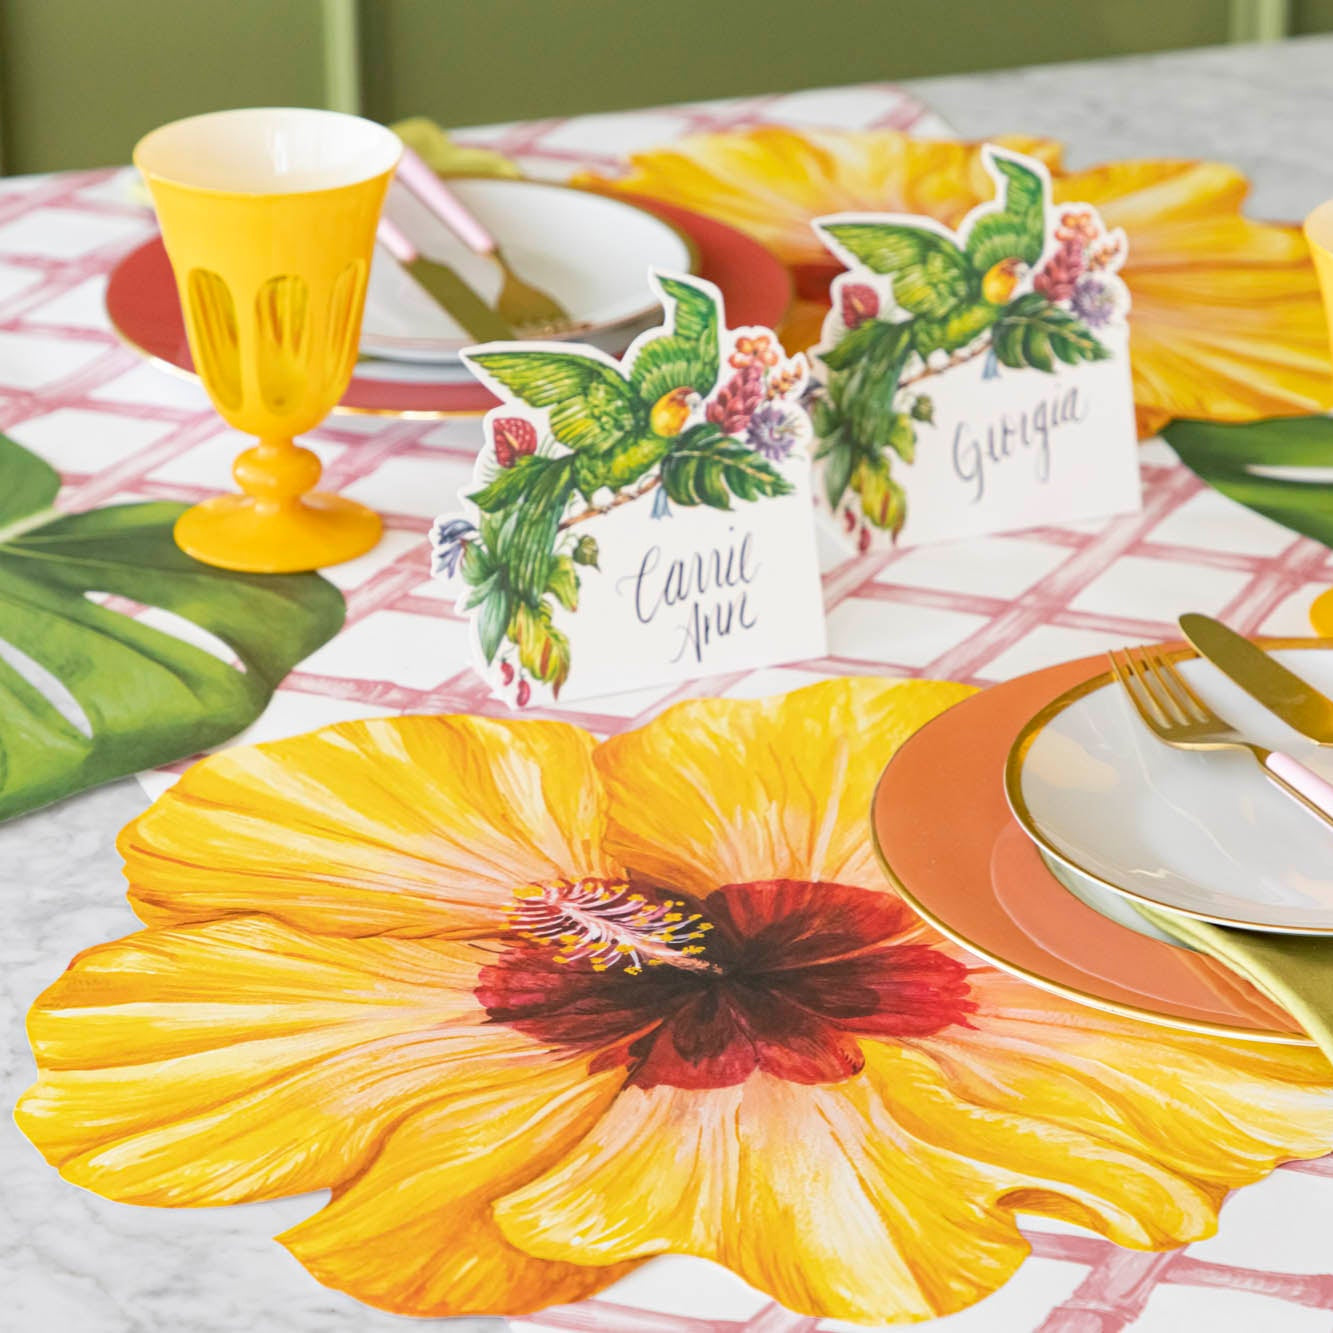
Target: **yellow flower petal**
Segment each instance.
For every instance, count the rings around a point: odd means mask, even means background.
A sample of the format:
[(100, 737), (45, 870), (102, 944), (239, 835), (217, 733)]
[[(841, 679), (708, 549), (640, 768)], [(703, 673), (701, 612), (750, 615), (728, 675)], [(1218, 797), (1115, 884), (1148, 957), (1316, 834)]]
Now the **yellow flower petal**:
[(238, 918), (172, 930), (152, 930), (87, 951), (37, 1000), (29, 1017), (29, 1036), (42, 1074), (15, 1111), (20, 1128), (67, 1178), (110, 1198), (153, 1205), (222, 1204), (328, 1187), (352, 1174), (374, 1153), (386, 1129), (422, 1100), (520, 1076), (549, 1059), (545, 1049), (510, 1029), (490, 1024), (472, 994), (482, 956), (443, 941), (319, 939), (264, 918)]
[(618, 1071), (591, 1075), (582, 1064), (565, 1064), (492, 1089), (424, 1109), (396, 1128), (376, 1160), (322, 1211), (279, 1238), (321, 1282), (396, 1313), (436, 1317), (473, 1313), (518, 1314), (587, 1297), (633, 1269), (634, 1264), (595, 1266), (536, 1258), (507, 1243), (490, 1214), (495, 1197), (532, 1179), (583, 1135), (593, 1132), (621, 1083)]
[(877, 888), (883, 884), (867, 834), (870, 793), (889, 756), (912, 732), (947, 707), (974, 692), (971, 687), (945, 682), (844, 679), (817, 684), (778, 698), (753, 701), (693, 700), (673, 707), (642, 729), (609, 739), (597, 750), (595, 760), (611, 799), (610, 846), (618, 858), (647, 880), (704, 895), (723, 884), (775, 878), (831, 881)]
[(1123, 227), (1128, 237), (1128, 257), (1121, 274), (1132, 294), (1131, 343), (1135, 397), (1142, 425), (1157, 427), (1176, 416), (1232, 421), (1323, 411), (1333, 404), (1333, 378), (1324, 310), (1305, 241), (1298, 228), (1256, 223), (1239, 214), (1249, 184), (1239, 171), (1217, 163), (1145, 161), (1114, 163), (1056, 178), (1052, 187), (1057, 202), (1088, 202), (1098, 207), (1108, 228)]
[[(1160, 1249), (1196, 1236), (1194, 1225), (1213, 1231), (1215, 1207), (1230, 1188), (1258, 1179), (1283, 1160), (1324, 1155), (1333, 1139), (1333, 1098), (1328, 1061), (1318, 1050), (1212, 1039), (1085, 1009), (1038, 992), (1019, 979), (989, 968), (973, 973), (973, 995), (979, 1005), (970, 1027), (952, 1026), (912, 1044), (931, 1064), (930, 1078), (915, 1077), (886, 1050), (872, 1056), (873, 1075), (898, 1116), (929, 1141), (948, 1144), (952, 1152), (1003, 1167), (1034, 1169), (1045, 1143), (1069, 1134), (1086, 1136), (1085, 1164), (1067, 1180), (1077, 1218), (1065, 1206), (1042, 1207), (1029, 1200), (1023, 1207), (1095, 1226), (1120, 1244)], [(1134, 1201), (1132, 1174), (1097, 1166), (1106, 1154), (1127, 1154), (1188, 1182), (1210, 1201), (1207, 1216), (1184, 1214)], [(1085, 1221), (1088, 1208), (1099, 1215), (1095, 1222)]]
[[(629, 172), (613, 179), (582, 172), (572, 182), (586, 187), (658, 197), (721, 220), (752, 235), (788, 264), (826, 264), (830, 257), (810, 227), (811, 218), (842, 211), (923, 212), (953, 225), (973, 206), (993, 193), (993, 186), (981, 163), (980, 144), (915, 138), (897, 131), (799, 131), (778, 126), (764, 126), (741, 131), (687, 137), (661, 149), (631, 155)], [(1060, 146), (1052, 141), (1024, 136), (999, 136), (995, 142), (1058, 165)]]
[(624, 1092), (597, 1131), (547, 1174), (498, 1202), (495, 1212), (501, 1229), (517, 1247), (553, 1260), (579, 1254), (588, 1263), (679, 1252), (712, 1259), (794, 1311), (875, 1324), (926, 1319), (964, 1307), (1005, 1282), (1029, 1248), (1011, 1223), (998, 1220), (986, 1206), (984, 1172), (961, 1179), (940, 1166), (940, 1155), (899, 1128), (865, 1077), (833, 1086), (803, 1087), (759, 1074), (738, 1087), (706, 1092), (663, 1087)]
[(541, 1177), (497, 1202), (495, 1216), (512, 1244), (553, 1261), (613, 1262), (670, 1252), (712, 1258), (795, 1311), (874, 1324), (931, 1318), (960, 1310), (1000, 1286), (1028, 1253), (1013, 1213), (1039, 1213), (1101, 1232), (1127, 1247), (1170, 1248), (1211, 1235), (1227, 1189), (1257, 1178), (1288, 1157), (1322, 1155), (1333, 1132), (1333, 1098), (1323, 1057), (1174, 1034), (1111, 1018), (1089, 1023), (1075, 1006), (1000, 977), (1024, 1011), (998, 1021), (982, 985), (978, 1032), (953, 1027), (932, 1038), (895, 1044), (866, 1043), (863, 1075), (834, 1085), (803, 1087), (761, 1074), (736, 1087), (705, 1091), (663, 1087), (625, 1090), (590, 1137)]
[[(1147, 436), (1178, 415), (1230, 421), (1323, 411), (1333, 404), (1333, 370), (1323, 309), (1306, 244), (1297, 227), (1256, 223), (1240, 214), (1249, 183), (1235, 168), (1212, 162), (1157, 160), (1115, 162), (1073, 173), (1062, 172), (1059, 144), (1009, 136), (995, 141), (1042, 159), (1052, 170), (1055, 201), (1093, 203), (1110, 228), (1124, 227), (1129, 245), (1123, 276), (1132, 293), (1131, 350), (1140, 436)], [(697, 137), (632, 157), (630, 173), (616, 180), (584, 176), (580, 181), (608, 191), (625, 190), (682, 204), (751, 233), (793, 268), (801, 301), (783, 327), (784, 344), (791, 352), (810, 346), (820, 334), (829, 281), (840, 271), (809, 228), (811, 219), (841, 211), (914, 212), (956, 227), (969, 209), (995, 193), (975, 143), (915, 140), (895, 131), (805, 131), (767, 127)]]
[(617, 868), (602, 852), (603, 802), (591, 764), (592, 739), (584, 731), (561, 723), (491, 721), (479, 718), (410, 717), (341, 724), (293, 739), (228, 750), (199, 763), (119, 837), (135, 911), (152, 925), (203, 919), (236, 912), (263, 912), (310, 930), (349, 935), (385, 933), (470, 937), (497, 927), (517, 885), (564, 876), (615, 875)]

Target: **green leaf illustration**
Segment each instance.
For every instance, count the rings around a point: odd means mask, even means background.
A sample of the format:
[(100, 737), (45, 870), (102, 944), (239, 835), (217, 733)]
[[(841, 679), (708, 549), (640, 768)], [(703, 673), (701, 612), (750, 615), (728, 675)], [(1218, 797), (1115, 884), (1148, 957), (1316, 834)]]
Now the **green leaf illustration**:
[(518, 646), (520, 664), (535, 678), (551, 685), (553, 694), (557, 697), (568, 676), (571, 662), (569, 641), (566, 635), (554, 627), (549, 603), (543, 602), (535, 612), (521, 603), (515, 613), (511, 636)]
[(511, 467), (502, 471), (482, 490), (472, 493), (467, 497), (482, 511), (488, 513), (498, 513), (519, 502), (532, 487), (535, 481), (544, 471), (550, 459), (537, 455), (530, 455), (518, 458)]
[[(60, 484), (54, 470), (15, 443), (0, 437), (0, 638), (55, 680), (36, 684), (0, 655), (0, 818), (11, 816), (107, 781), (220, 744), (256, 719), (289, 669), (336, 633), (344, 618), (344, 602), (336, 587), (313, 574), (265, 576), (218, 570), (193, 561), (175, 546), (171, 530), (184, 505), (162, 502), (122, 505), (62, 516), (47, 512)], [(227, 664), (203, 649), (91, 600), (91, 594), (115, 594), (178, 615), (214, 635), (234, 651), (243, 669)]]
[(905, 361), (909, 352), (912, 323), (880, 325), (881, 335), (878, 342), (847, 372), (846, 383), (841, 392), (841, 409), (857, 442), (864, 446), (877, 446), (889, 443), (889, 434), (898, 415), (893, 407)]
[(670, 499), (683, 506), (702, 505), (729, 510), (732, 497), (749, 501), (764, 497), (777, 497), (791, 492), (792, 485), (761, 456), (743, 444), (723, 434), (712, 423), (704, 423), (689, 430), (664, 459), (661, 468), (662, 484)]
[(481, 542), (473, 540), (467, 543), (461, 562), (461, 571), (465, 582), (474, 587), (482, 584), (492, 576), (495, 570), (495, 564), (489, 553)]
[(833, 347), (819, 354), (820, 359), (832, 372), (843, 372), (851, 369), (879, 346), (886, 338), (901, 337), (907, 330), (906, 326), (872, 319), (847, 332)]
[(572, 558), (575, 564), (590, 567), (594, 569), (599, 569), (599, 545), (593, 537), (585, 535), (578, 538), (573, 549)]
[(1069, 364), (1106, 359), (1111, 354), (1081, 321), (1037, 292), (1030, 292), (1013, 301), (1001, 311), (992, 336), (996, 357), (1002, 364), (1014, 368), (1034, 367), (1047, 372), (1053, 371), (1056, 359)]
[(916, 434), (911, 416), (905, 413), (898, 413), (890, 426), (887, 438), (887, 444), (906, 463), (911, 464), (915, 458)]
[(549, 577), (556, 534), (573, 489), (573, 458), (547, 459), (548, 467), (535, 483), (524, 504), (514, 510), (514, 522), (509, 531), (512, 535), (502, 552), (510, 569), (512, 586), (518, 597), (533, 600), (545, 591)]
[(508, 588), (500, 581), (491, 586), (488, 594), (478, 602), (481, 608), (477, 623), (480, 644), (485, 661), (492, 662), (504, 638), (512, 615), (513, 599)]
[(824, 483), (827, 498), (830, 508), (836, 510), (846, 491), (852, 472), (856, 456), (853, 446), (839, 436), (832, 444), (825, 455)]
[(548, 581), (548, 590), (565, 609), (572, 612), (577, 610), (578, 604), (579, 581), (573, 558), (563, 554), (555, 559)]
[(546, 590), (559, 523), (572, 496), (576, 454), (557, 457), (529, 456), (501, 475), (484, 490), (471, 498), (481, 507), (490, 506), (482, 526), (482, 539), (491, 560), (505, 571), (505, 584), (516, 597), (534, 604)]
[(858, 466), (852, 483), (859, 495), (864, 516), (874, 526), (897, 535), (906, 517), (906, 494), (900, 485), (891, 477), (889, 461), (881, 456), (873, 460), (866, 460)]
[[(1187, 420), (1173, 421), (1161, 433), (1189, 469), (1222, 494), (1297, 533), (1333, 548), (1333, 419), (1321, 415), (1232, 424)], [(1256, 468), (1327, 469), (1327, 475), (1302, 478), (1265, 475)]]

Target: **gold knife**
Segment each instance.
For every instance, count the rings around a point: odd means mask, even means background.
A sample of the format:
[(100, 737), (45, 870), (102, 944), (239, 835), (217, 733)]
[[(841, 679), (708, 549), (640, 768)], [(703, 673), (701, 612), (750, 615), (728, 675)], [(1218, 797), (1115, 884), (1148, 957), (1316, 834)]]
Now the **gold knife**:
[(416, 283), (477, 342), (508, 341), (516, 337), (512, 326), (492, 308), (450, 267), (421, 255), (409, 238), (386, 216), (381, 216), (376, 236)]
[(1261, 648), (1213, 618), (1195, 612), (1179, 616), (1179, 627), (1198, 652), (1265, 707), (1290, 726), (1321, 745), (1333, 745), (1333, 701), (1278, 662)]

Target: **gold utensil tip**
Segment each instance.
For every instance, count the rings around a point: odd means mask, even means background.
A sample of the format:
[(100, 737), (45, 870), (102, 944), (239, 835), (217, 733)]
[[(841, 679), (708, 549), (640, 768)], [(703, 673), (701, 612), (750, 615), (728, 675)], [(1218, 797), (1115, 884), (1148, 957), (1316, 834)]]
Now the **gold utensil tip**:
[(500, 268), (503, 276), (503, 285), (496, 303), (496, 310), (505, 320), (526, 336), (535, 337), (563, 335), (573, 330), (576, 325), (564, 307), (546, 292), (523, 280), (513, 271), (499, 249), (490, 250), (490, 256)]
[(1210, 709), (1160, 648), (1145, 646), (1108, 654), (1112, 672), (1144, 724), (1164, 743), (1183, 750), (1236, 750), (1248, 753), (1260, 764), (1265, 776), (1333, 828), (1333, 785), (1289, 755), (1265, 748), (1249, 740)]
[(1213, 618), (1195, 613), (1187, 613), (1178, 617), (1181, 630), (1198, 652), (1259, 703), (1295, 730), (1322, 745), (1333, 744), (1333, 701), (1268, 654), (1264, 649)]

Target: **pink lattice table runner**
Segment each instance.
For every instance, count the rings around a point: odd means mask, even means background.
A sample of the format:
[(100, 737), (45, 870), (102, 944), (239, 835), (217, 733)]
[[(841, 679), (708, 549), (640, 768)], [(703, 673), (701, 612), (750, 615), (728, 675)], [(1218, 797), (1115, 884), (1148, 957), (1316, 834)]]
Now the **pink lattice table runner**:
[[(546, 711), (605, 734), (641, 724), (674, 700), (695, 695), (759, 696), (839, 675), (941, 677), (982, 684), (1142, 638), (1170, 637), (1182, 606), (1219, 615), (1243, 631), (1302, 634), (1311, 597), (1333, 582), (1329, 551), (1229, 502), (1199, 481), (1156, 441), (1142, 449), (1146, 504), (1138, 515), (940, 546), (825, 560), (824, 581), (831, 651), (824, 658)], [(111, 334), (102, 305), (107, 272), (123, 253), (154, 230), (147, 212), (129, 199), (124, 173), (102, 171), (0, 181), (0, 429), (56, 466), (65, 480), (59, 504), (70, 511), (122, 500), (196, 500), (230, 486), (230, 461), (245, 442), (222, 425), (197, 385), (144, 362)], [(468, 479), (479, 438), (475, 420), (434, 422), (337, 415), (307, 441), (325, 462), (325, 486), (371, 504), (385, 516), (386, 538), (370, 555), (326, 572), (347, 596), (347, 627), (293, 672), (243, 741), (285, 736), (338, 720), (410, 712), (505, 713), (467, 664), (466, 624), (428, 572), (427, 527)], [(1333, 1308), (1333, 1263), (1326, 1243), (1333, 1217), (1333, 1167), (1316, 1161), (1287, 1169), (1229, 1199), (1217, 1238), (1166, 1255), (1129, 1252), (1084, 1232), (1044, 1222), (1029, 1234), (1035, 1252), (1008, 1285), (980, 1305), (939, 1322), (950, 1329), (1090, 1333), (1185, 1329), (1328, 1329)], [(775, 123), (942, 132), (947, 127), (898, 90), (874, 86), (467, 131), (458, 139), (507, 153), (532, 174), (561, 179), (580, 166), (612, 170), (625, 153), (703, 130)], [(790, 1314), (718, 1268), (690, 1259), (665, 1259), (580, 1306), (510, 1321), (513, 1333), (563, 1329), (602, 1333), (830, 1333), (852, 1326)], [(175, 779), (165, 770), (141, 778), (154, 795)]]

